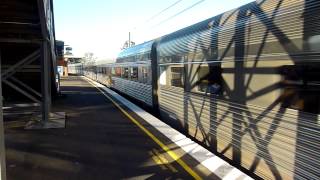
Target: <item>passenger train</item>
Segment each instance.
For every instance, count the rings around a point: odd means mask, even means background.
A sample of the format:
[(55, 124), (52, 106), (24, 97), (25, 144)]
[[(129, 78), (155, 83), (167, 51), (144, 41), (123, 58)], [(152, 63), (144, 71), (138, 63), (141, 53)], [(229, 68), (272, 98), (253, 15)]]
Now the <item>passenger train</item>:
[(258, 0), (253, 2), (164, 36), (124, 50), (120, 53), (115, 63), (108, 64), (102, 63), (92, 66), (81, 64), (69, 64), (69, 72), (77, 74), (82, 74), (120, 92), (140, 101), (158, 111), (160, 118), (202, 143), (210, 150), (229, 160), (229, 162), (257, 178), (270, 179), (320, 179), (320, 56), (320, 0)]

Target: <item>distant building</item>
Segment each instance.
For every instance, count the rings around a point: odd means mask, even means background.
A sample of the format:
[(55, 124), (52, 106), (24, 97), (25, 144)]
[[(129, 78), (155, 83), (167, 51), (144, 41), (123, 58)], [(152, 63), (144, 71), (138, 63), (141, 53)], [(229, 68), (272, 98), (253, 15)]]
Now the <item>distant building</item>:
[(83, 59), (83, 57), (77, 57), (72, 54), (72, 48), (70, 47), (66, 47), (66, 52), (64, 47), (69, 45), (65, 45), (63, 41), (56, 41), (57, 60), (57, 65), (58, 71), (61, 77), (64, 76), (68, 76), (68, 64), (81, 63)]
[(58, 71), (61, 77), (62, 76), (67, 76), (68, 72), (67, 74), (67, 64), (64, 59), (64, 43), (63, 41), (59, 41), (57, 40), (56, 42), (57, 64)]
[(61, 59), (59, 60), (63, 59), (64, 53), (64, 42), (62, 41), (56, 40), (56, 47), (57, 55), (57, 59)]
[(81, 63), (83, 62), (83, 57), (77, 57), (73, 55), (65, 55), (65, 60), (68, 64), (72, 64)]

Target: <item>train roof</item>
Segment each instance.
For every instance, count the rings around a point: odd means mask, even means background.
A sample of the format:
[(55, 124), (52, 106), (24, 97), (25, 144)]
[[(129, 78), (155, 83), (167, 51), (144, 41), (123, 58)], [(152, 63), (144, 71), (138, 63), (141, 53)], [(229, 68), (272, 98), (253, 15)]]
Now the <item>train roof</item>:
[(207, 19), (202, 21), (186, 27), (166, 35), (162, 36), (160, 39), (160, 43), (164, 43), (168, 41), (182, 37), (183, 37), (194, 34), (195, 33), (207, 30), (212, 28), (216, 25), (214, 24), (220, 20), (218, 19), (225, 19), (223, 20), (228, 21), (234, 17), (235, 17), (234, 13), (238, 10), (243, 9), (250, 7), (251, 7), (252, 10), (260, 0), (258, 0), (246, 4), (239, 7), (225, 12)]
[(132, 47), (125, 49), (121, 52), (119, 54), (117, 58), (117, 59), (122, 58), (123, 58), (139, 54), (143, 54), (143, 53), (151, 51), (152, 45), (154, 41), (152, 40), (138, 45), (136, 45)]
[(101, 60), (97, 60), (95, 63), (95, 65), (96, 65), (111, 64), (117, 62), (113, 59), (99, 59)]
[[(223, 13), (207, 19), (174, 32), (161, 37), (158, 42), (157, 51), (161, 57), (169, 57), (158, 61), (158, 62), (163, 63), (179, 63), (185, 61), (184, 55), (191, 52), (195, 54), (199, 54), (203, 53), (203, 49), (216, 48), (215, 45), (218, 41), (218, 32), (223, 31), (229, 31), (227, 29), (238, 28), (238, 23), (242, 23), (241, 19), (247, 16), (239, 16), (239, 12), (243, 10), (248, 10), (255, 11), (256, 8), (261, 0), (257, 0), (234, 9), (227, 11)], [(213, 56), (205, 58), (206, 62), (207, 60), (214, 61), (218, 59)], [(205, 59), (201, 58), (196, 60), (195, 57), (191, 61), (202, 61)]]

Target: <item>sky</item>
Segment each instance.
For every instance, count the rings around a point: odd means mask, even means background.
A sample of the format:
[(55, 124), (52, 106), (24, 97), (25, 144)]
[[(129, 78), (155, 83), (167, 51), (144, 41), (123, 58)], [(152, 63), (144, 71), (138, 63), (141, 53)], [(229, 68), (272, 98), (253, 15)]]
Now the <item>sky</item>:
[(131, 40), (138, 44), (157, 38), (204, 20), (253, 1), (254, 0), (89, 0), (53, 0), (54, 4), (56, 39), (64, 41), (66, 45), (72, 46), (74, 56), (83, 56), (87, 52), (92, 52), (97, 59), (115, 59), (125, 41), (128, 40), (129, 32), (131, 32)]

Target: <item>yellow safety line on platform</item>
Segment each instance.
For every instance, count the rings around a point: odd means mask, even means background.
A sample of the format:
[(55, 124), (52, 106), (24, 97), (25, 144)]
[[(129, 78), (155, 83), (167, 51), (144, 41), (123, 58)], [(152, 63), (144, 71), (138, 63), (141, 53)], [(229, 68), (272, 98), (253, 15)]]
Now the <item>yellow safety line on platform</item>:
[(162, 163), (159, 157), (156, 156), (153, 152), (152, 150), (150, 153), (149, 151), (149, 154), (154, 162), (162, 168), (160, 169), (167, 170), (167, 167), (163, 164)]
[(156, 162), (159, 164), (160, 164), (164, 165), (170, 169), (173, 173), (177, 173), (179, 171), (170, 164), (172, 163), (169, 163), (169, 162), (163, 155), (159, 153), (157, 149), (154, 149), (152, 150), (155, 156), (157, 157), (159, 161)]
[(124, 114), (135, 124), (144, 132), (155, 142), (168, 154), (179, 164), (194, 178), (198, 180), (203, 179), (194, 171), (193, 171), (191, 167), (190, 167), (181, 159), (179, 157), (176, 153), (171, 150), (154, 135), (148, 130), (140, 123), (135, 119), (127, 112), (116, 102), (108, 95), (98, 87), (89, 81), (88, 82), (96, 88), (106, 97)]

